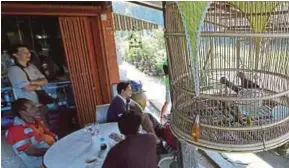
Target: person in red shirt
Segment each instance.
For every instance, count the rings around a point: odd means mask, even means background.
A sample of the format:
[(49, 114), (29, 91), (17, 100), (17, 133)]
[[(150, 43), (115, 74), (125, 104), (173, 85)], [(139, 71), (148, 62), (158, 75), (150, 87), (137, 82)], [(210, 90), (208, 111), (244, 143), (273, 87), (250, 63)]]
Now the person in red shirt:
[(121, 133), (125, 135), (125, 139), (110, 149), (107, 156), (105, 160), (102, 168), (157, 168), (157, 152), (156, 143), (154, 135), (149, 133), (145, 134), (138, 134), (142, 119), (140, 114), (135, 113), (131, 111), (129, 111), (120, 116), (118, 122), (118, 126)]
[(7, 142), (12, 145), (14, 151), (23, 161), (28, 168), (38, 168), (42, 167), (42, 158), (49, 147), (57, 140), (57, 136), (48, 130), (48, 128), (44, 125), (42, 120), (38, 117), (39, 113), (38, 106), (37, 108), (36, 104), (29, 100), (24, 98), (16, 99), (12, 104), (12, 112), (17, 116), (15, 116), (13, 125), (10, 127), (8, 129), (5, 136)]

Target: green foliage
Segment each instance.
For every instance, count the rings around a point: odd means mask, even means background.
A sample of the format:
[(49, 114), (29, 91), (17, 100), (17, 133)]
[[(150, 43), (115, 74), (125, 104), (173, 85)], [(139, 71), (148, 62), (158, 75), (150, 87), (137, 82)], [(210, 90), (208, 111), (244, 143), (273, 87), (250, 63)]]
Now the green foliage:
[(166, 51), (164, 50), (160, 50), (162, 51), (158, 51), (160, 52), (155, 55), (157, 55), (155, 61), (155, 67), (156, 73), (160, 74), (163, 73), (163, 65), (166, 64)]
[[(129, 44), (127, 48), (125, 50), (125, 60), (126, 60), (131, 63), (136, 63), (134, 62), (141, 64), (141, 66), (149, 67), (150, 72), (154, 72), (156, 74), (154, 75), (161, 74), (163, 70), (162, 69), (164, 63), (165, 65), (167, 58), (164, 37), (164, 33), (162, 29), (157, 29), (155, 30), (148, 30), (140, 32), (140, 31), (129, 32), (122, 35), (118, 34), (115, 38), (122, 39), (117, 41), (120, 41), (123, 43), (127, 43)], [(139, 40), (141, 43), (141, 45), (138, 44)]]
[(127, 60), (132, 63), (136, 61), (137, 62), (141, 60), (142, 56), (141, 49), (139, 48), (132, 48), (128, 50), (128, 58)]

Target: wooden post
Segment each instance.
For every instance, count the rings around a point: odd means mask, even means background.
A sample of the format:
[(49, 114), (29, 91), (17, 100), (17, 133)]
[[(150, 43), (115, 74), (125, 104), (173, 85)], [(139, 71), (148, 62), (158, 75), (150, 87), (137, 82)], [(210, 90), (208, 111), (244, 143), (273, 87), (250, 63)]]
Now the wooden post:
[(119, 70), (117, 61), (116, 48), (114, 34), (113, 11), (112, 13), (111, 1), (106, 3), (104, 3), (102, 7), (101, 18), (102, 31), (103, 37), (103, 41), (104, 45), (103, 45), (105, 52), (106, 63), (107, 65), (109, 77), (110, 85), (112, 85), (114, 83), (118, 83), (119, 81)]

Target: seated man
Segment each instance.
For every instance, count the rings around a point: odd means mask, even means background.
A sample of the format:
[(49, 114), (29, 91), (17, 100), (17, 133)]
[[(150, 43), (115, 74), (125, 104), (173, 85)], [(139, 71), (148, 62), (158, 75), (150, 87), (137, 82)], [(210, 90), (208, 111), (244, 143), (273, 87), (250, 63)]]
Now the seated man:
[(44, 125), (42, 120), (36, 117), (39, 113), (38, 108), (33, 102), (29, 100), (24, 98), (20, 98), (12, 103), (12, 112), (16, 115), (13, 125), (7, 130), (6, 134), (6, 138), (7, 142), (13, 145), (12, 147), (14, 151), (23, 161), (28, 168), (37, 168), (42, 167), (42, 158), (49, 147), (54, 143), (57, 138), (57, 136), (49, 131)]
[(138, 132), (140, 128), (141, 122), (141, 115), (133, 112), (129, 112), (123, 114), (118, 121), (118, 126), (121, 133), (125, 135), (125, 139), (110, 149), (107, 156), (105, 160), (102, 168), (157, 168), (156, 142), (154, 136), (151, 134), (139, 134)]
[(130, 102), (129, 99), (131, 97), (132, 93), (132, 89), (129, 82), (120, 82), (117, 86), (117, 90), (118, 94), (113, 100), (109, 107), (107, 114), (107, 121), (110, 122), (117, 122), (118, 119), (129, 107)]
[(142, 118), (142, 126), (144, 130), (155, 135), (155, 136), (157, 143), (160, 143), (160, 139), (157, 137), (156, 133), (157, 131), (158, 133), (161, 128), (161, 126), (158, 122), (151, 114), (147, 113), (143, 113), (141, 108), (136, 104), (132, 101), (131, 102), (130, 98), (132, 94), (132, 90), (131, 86), (129, 82), (120, 82), (117, 86), (117, 90), (118, 94), (113, 100), (109, 107), (107, 115), (107, 121), (110, 122), (117, 122), (119, 117), (127, 110), (131, 110), (135, 113), (141, 114)]

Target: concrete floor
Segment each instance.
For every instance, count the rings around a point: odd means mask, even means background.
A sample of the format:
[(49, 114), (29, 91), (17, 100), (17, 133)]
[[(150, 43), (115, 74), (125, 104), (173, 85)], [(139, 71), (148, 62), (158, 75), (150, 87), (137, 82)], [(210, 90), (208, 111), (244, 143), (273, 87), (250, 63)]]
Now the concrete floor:
[(163, 82), (157, 78), (149, 76), (140, 71), (133, 66), (123, 61), (121, 65), (119, 65), (120, 75), (121, 79), (126, 80), (124, 79), (137, 80), (141, 80), (143, 84), (143, 88), (146, 92), (147, 97), (150, 99), (155, 99), (163, 103), (165, 100), (165, 86)]
[(275, 168), (289, 168), (289, 158), (284, 156), (280, 156), (275, 153), (271, 151), (265, 151), (267, 152), (262, 152), (255, 154), (259, 157), (264, 161), (271, 166)]
[(16, 155), (12, 149), (12, 146), (6, 142), (4, 138), (4, 134), (2, 134), (1, 139), (1, 168), (26, 168), (26, 167), (20, 158)]

